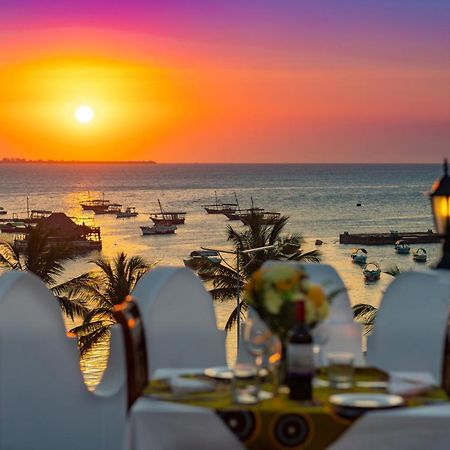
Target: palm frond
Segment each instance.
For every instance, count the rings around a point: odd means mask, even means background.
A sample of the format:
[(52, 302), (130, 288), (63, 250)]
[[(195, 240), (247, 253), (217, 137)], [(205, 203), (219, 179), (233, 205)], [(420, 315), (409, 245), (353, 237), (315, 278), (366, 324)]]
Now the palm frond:
[(73, 320), (75, 316), (84, 318), (89, 311), (89, 310), (82, 302), (72, 299), (65, 297), (57, 296), (61, 309), (65, 315), (69, 317)]
[(371, 305), (367, 304), (358, 304), (352, 307), (353, 313), (355, 318), (362, 323), (362, 325), (366, 327), (366, 332), (364, 333), (368, 333), (373, 329), (376, 317), (378, 310), (377, 308)]
[(94, 350), (98, 345), (110, 336), (110, 332), (109, 325), (107, 328), (106, 326), (101, 328), (86, 335), (78, 337), (78, 342), (80, 353), (83, 356)]
[(16, 270), (22, 270), (20, 262), (19, 256), (14, 249), (8, 242), (2, 241), (0, 244), (0, 263), (8, 265), (11, 269)]
[[(228, 331), (232, 330), (233, 326), (236, 324), (238, 315), (237, 310), (238, 310), (237, 306), (236, 306), (231, 313), (227, 321), (225, 327), (225, 329), (228, 333)], [(240, 317), (241, 323), (242, 323), (246, 316), (246, 311), (248, 310), (248, 306), (245, 302), (241, 302), (240, 305)]]

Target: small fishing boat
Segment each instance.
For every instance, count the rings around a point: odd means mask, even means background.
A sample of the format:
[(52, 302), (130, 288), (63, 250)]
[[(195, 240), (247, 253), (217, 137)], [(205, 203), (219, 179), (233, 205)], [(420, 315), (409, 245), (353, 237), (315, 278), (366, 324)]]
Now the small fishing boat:
[(150, 213), (150, 219), (156, 224), (160, 223), (165, 224), (180, 225), (185, 223), (186, 212), (182, 211), (164, 211), (161, 204), (160, 200), (158, 198), (158, 203), (160, 208), (160, 212)]
[(220, 264), (221, 260), (219, 253), (217, 251), (209, 250), (197, 250), (199, 251), (194, 251), (190, 253), (190, 257), (183, 260), (185, 266), (193, 269), (197, 269), (202, 261), (208, 261), (215, 264)]
[(7, 213), (7, 211), (2, 207), (0, 207), (0, 215), (6, 215)]
[(368, 281), (375, 281), (379, 279), (381, 274), (381, 270), (379, 264), (374, 262), (369, 262), (371, 263), (366, 264), (363, 269), (363, 274), (367, 282)]
[(121, 209), (122, 205), (117, 203), (109, 203), (106, 209), (102, 209), (94, 210), (94, 213), (97, 215), (101, 215), (112, 214), (117, 215), (117, 213), (121, 212)]
[(217, 214), (234, 213), (238, 208), (238, 203), (236, 198), (236, 203), (225, 203), (219, 202), (217, 197), (217, 193), (215, 190), (215, 202), (214, 204), (210, 204), (202, 205), (202, 206), (208, 214)]
[(368, 253), (367, 255), (367, 250), (363, 248), (354, 248), (351, 254), (351, 257), (354, 263), (364, 265), (366, 264)]
[(423, 248), (417, 248), (413, 253), (413, 260), (417, 262), (426, 262), (427, 260), (427, 253), (425, 249)]
[(135, 207), (128, 207), (124, 210), (126, 211), (119, 211), (116, 213), (116, 217), (119, 218), (129, 218), (138, 216), (139, 213), (137, 212)]
[(143, 235), (161, 235), (174, 234), (177, 228), (176, 225), (169, 223), (157, 222), (159, 223), (156, 223), (152, 226), (142, 226), (140, 227), (142, 231)]
[(395, 244), (395, 249), (398, 254), (409, 254), (410, 252), (410, 247), (406, 241), (404, 240), (398, 240)]
[(3, 233), (24, 233), (28, 231), (28, 226), (25, 222), (19, 221), (9, 221), (11, 222), (0, 223), (0, 231)]

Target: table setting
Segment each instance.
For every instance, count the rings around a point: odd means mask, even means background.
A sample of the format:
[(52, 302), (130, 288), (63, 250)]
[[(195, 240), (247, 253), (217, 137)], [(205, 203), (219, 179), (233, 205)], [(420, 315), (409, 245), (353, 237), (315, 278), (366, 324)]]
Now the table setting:
[[(373, 367), (361, 367), (354, 354), (347, 351), (324, 352), (314, 344), (314, 328), (325, 322), (333, 296), (326, 296), (320, 286), (312, 284), (301, 270), (292, 266), (285, 270), (269, 268), (254, 275), (245, 292), (246, 300), (250, 308), (242, 329), (241, 344), (248, 354), (245, 361), (238, 359), (234, 366), (157, 370), (134, 409), (139, 412), (143, 402), (151, 402), (151, 407), (147, 406), (146, 431), (151, 421), (154, 432), (156, 424), (166, 417), (166, 427), (171, 427), (170, 443), (165, 442), (160, 448), (177, 449), (193, 439), (197, 448), (298, 449), (324, 449), (335, 443), (363, 417), (382, 411), (403, 411), (444, 404), (448, 401), (447, 396), (428, 372), (386, 372)], [(320, 344), (323, 344), (326, 332), (322, 326)], [(139, 450), (147, 447), (135, 445), (129, 449)], [(141, 434), (134, 421), (134, 433)], [(164, 425), (160, 423), (159, 431), (164, 431)], [(179, 426), (180, 419), (185, 426)]]

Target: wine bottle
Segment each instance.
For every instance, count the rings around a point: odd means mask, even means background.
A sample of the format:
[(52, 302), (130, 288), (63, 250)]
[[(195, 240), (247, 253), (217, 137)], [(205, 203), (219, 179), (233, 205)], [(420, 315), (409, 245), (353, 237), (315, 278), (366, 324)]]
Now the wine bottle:
[(313, 346), (313, 339), (305, 322), (305, 301), (300, 301), (296, 303), (296, 323), (290, 333), (287, 348), (287, 382), (290, 389), (290, 398), (296, 400), (312, 400), (312, 380), (314, 373)]

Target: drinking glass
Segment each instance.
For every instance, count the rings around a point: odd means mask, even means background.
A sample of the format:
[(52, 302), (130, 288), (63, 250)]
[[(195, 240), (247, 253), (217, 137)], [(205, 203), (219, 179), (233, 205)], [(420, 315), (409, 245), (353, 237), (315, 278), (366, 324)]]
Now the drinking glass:
[(354, 370), (353, 366), (354, 360), (354, 354), (346, 352), (335, 352), (327, 354), (328, 368), (328, 375), (330, 386), (331, 388), (340, 389), (349, 389), (353, 387), (353, 376)]
[[(258, 391), (259, 393), (261, 384), (260, 375), (263, 364), (264, 356), (269, 354), (270, 345), (275, 345), (275, 341), (273, 341), (274, 335), (264, 322), (254, 310), (250, 310), (246, 320), (243, 325), (243, 337), (244, 345), (249, 354), (255, 357), (256, 368)], [(263, 398), (267, 398), (266, 393)]]
[(233, 399), (235, 403), (242, 404), (255, 404), (259, 402), (259, 387), (257, 371), (256, 367), (252, 365), (241, 363), (237, 363), (233, 370), (234, 374), (232, 382)]

